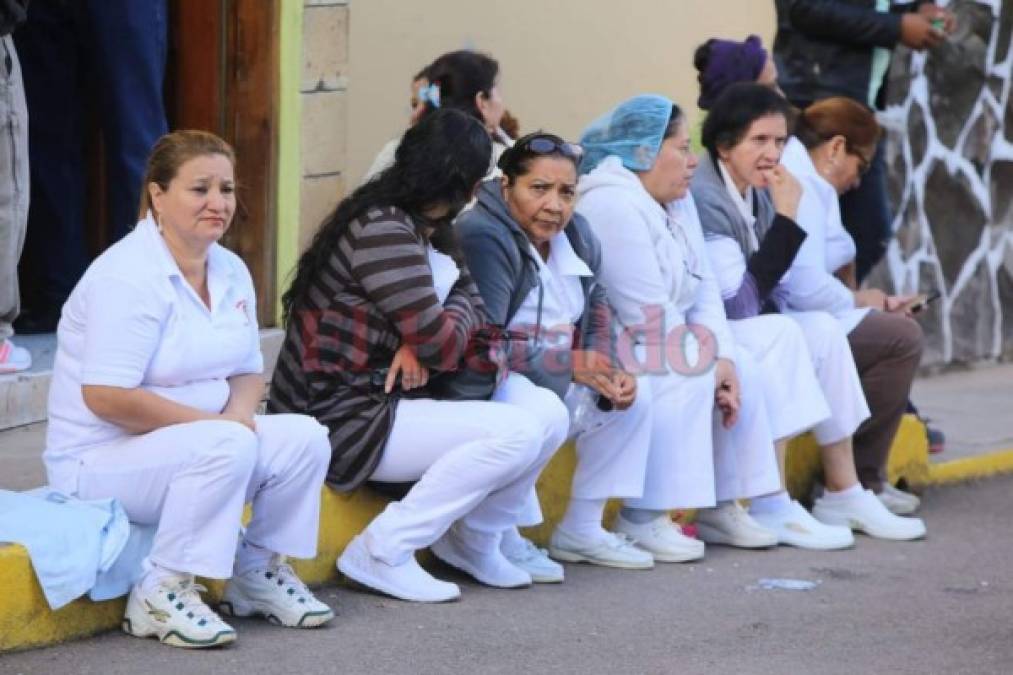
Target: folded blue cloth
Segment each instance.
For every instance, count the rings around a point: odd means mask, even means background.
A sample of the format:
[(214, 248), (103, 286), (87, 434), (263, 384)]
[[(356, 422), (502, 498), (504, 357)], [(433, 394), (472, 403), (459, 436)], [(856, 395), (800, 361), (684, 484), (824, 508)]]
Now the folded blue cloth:
[(124, 595), (140, 574), (141, 562), (150, 549), (155, 527), (132, 527), (123, 509), (115, 499), (83, 501), (44, 487), (28, 492), (0, 491), (0, 541), (21, 544), (27, 549), (37, 577), (51, 608), (56, 610), (91, 590), (93, 599), (101, 600)]

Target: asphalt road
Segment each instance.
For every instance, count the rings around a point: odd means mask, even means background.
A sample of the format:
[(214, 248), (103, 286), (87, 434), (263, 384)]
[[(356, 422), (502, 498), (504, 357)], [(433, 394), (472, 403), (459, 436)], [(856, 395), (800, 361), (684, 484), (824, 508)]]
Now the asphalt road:
[[(410, 605), (340, 586), (321, 589), (320, 596), (338, 609), (339, 617), (327, 628), (309, 631), (279, 629), (256, 621), (238, 621), (239, 640), (233, 647), (209, 652), (187, 652), (115, 633), (41, 650), (0, 656), (0, 674), (265, 673), (523, 673), (815, 673), (819, 675), (879, 673), (1013, 673), (1013, 477), (936, 490), (927, 495), (923, 511), (931, 534), (925, 542), (888, 544), (861, 537), (853, 551), (826, 553), (806, 552), (785, 548), (758, 553), (712, 547), (701, 565), (663, 565), (650, 572), (617, 571), (570, 565), (565, 585), (516, 591), (493, 591), (462, 580), (441, 567), (437, 574), (464, 582), (464, 596), (460, 602), (436, 606)], [(813, 591), (767, 590), (757, 587), (760, 578), (787, 578), (819, 582)]]

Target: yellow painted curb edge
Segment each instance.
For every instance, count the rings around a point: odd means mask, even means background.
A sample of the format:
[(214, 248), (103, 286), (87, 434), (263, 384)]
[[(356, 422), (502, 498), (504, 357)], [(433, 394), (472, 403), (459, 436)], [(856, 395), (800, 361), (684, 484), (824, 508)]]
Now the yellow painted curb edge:
[(1007, 473), (1013, 473), (1013, 449), (1009, 449), (973, 457), (952, 460), (930, 465), (928, 485), (942, 485), (992, 476)]

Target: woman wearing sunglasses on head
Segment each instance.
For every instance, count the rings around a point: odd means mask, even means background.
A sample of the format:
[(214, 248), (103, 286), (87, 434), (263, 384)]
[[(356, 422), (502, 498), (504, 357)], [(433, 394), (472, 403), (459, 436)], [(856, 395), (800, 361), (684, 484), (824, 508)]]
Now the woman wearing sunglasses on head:
[[(502, 177), (483, 182), (474, 207), (459, 218), (457, 227), (463, 249), (493, 324), (528, 335), (526, 342), (513, 344), (509, 360), (510, 371), (494, 390), (493, 400), (513, 403), (540, 417), (553, 416), (563, 404), (570, 435), (576, 436), (578, 458), (570, 505), (551, 542), (551, 554), (559, 560), (637, 569), (653, 567), (653, 557), (626, 539), (602, 529), (602, 517), (608, 497), (638, 497), (642, 494), (650, 430), (649, 394), (636, 378), (615, 365), (611, 345), (610, 317), (605, 290), (598, 279), (602, 257), (601, 246), (584, 219), (574, 213), (581, 148), (554, 135), (540, 132), (523, 137), (499, 159)], [(502, 550), (513, 563), (529, 571), (536, 582), (562, 581), (563, 569), (511, 528), (504, 535)], [(681, 548), (672, 546), (658, 554), (679, 560), (699, 557), (698, 542), (680, 540)], [(531, 527), (542, 520), (534, 492), (518, 525)], [(547, 462), (556, 448), (548, 448)]]
[[(901, 540), (922, 537), (926, 531), (921, 520), (900, 518), (889, 512), (872, 492), (864, 491), (855, 467), (866, 468), (866, 481), (881, 474), (896, 425), (890, 430), (870, 414), (844, 329), (827, 313), (814, 306), (793, 309), (788, 298), (810, 292), (810, 280), (793, 272), (801, 250), (812, 237), (796, 222), (803, 190), (790, 171), (778, 164), (788, 135), (789, 103), (769, 87), (743, 82), (727, 88), (715, 102), (704, 125), (703, 142), (707, 150), (692, 185), (707, 240), (707, 251), (720, 285), (727, 312), (741, 344), (757, 354), (763, 349), (755, 332), (744, 330), (744, 321), (763, 313), (785, 312), (802, 327), (822, 397), (828, 405), (830, 416), (811, 427), (821, 447), (827, 490), (814, 506), (813, 515), (827, 525), (848, 526), (878, 537)], [(814, 521), (783, 492), (752, 506), (760, 520), (776, 524), (782, 543), (808, 546), (797, 525), (815, 531)], [(779, 415), (795, 417), (797, 392), (785, 387), (780, 405), (771, 406)], [(778, 384), (783, 364), (777, 360), (761, 359), (769, 383)], [(847, 159), (857, 176), (858, 157)], [(777, 434), (782, 442), (794, 434)]]

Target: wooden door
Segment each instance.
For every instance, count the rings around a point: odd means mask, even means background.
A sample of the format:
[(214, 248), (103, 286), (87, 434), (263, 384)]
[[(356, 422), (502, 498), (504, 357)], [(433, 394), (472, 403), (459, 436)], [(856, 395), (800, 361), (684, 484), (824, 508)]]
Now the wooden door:
[(261, 0), (170, 0), (169, 48), (166, 84), (166, 103), (170, 129), (203, 129), (220, 135), (233, 145), (237, 158), (236, 172), (238, 205), (236, 217), (223, 243), (241, 256), (250, 269), (258, 294), (258, 316), (261, 326), (275, 325), (274, 301), (276, 285), (276, 179), (278, 115), (278, 8), (276, 2)]

